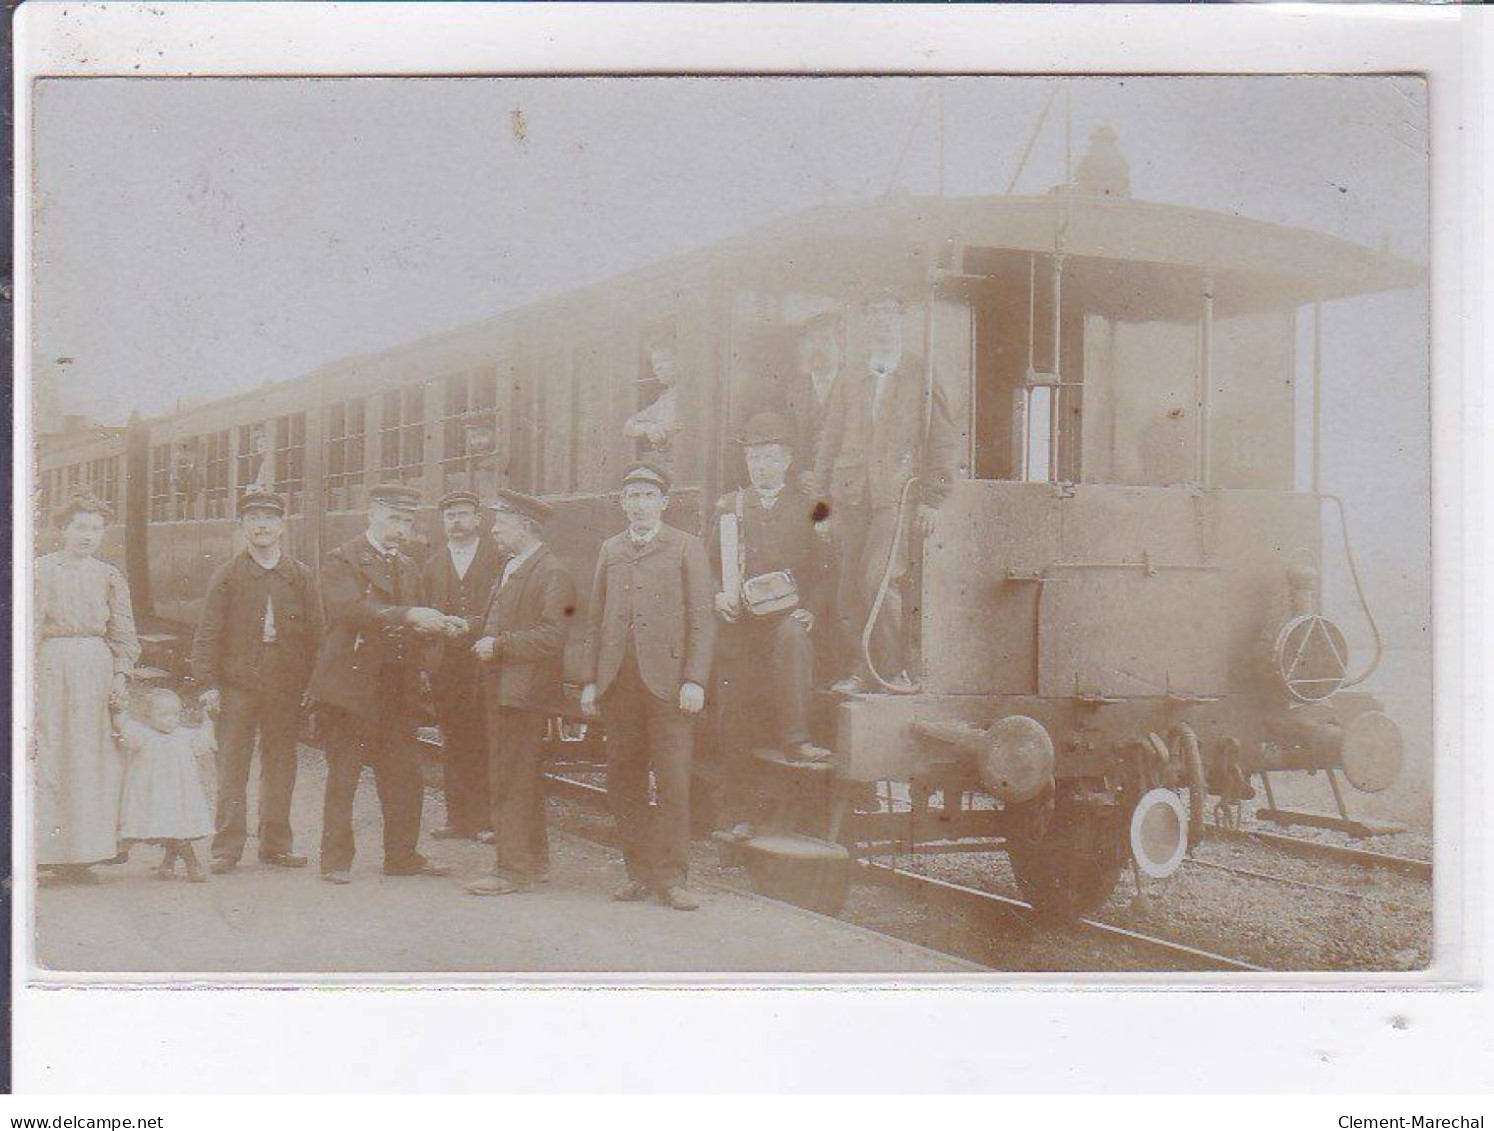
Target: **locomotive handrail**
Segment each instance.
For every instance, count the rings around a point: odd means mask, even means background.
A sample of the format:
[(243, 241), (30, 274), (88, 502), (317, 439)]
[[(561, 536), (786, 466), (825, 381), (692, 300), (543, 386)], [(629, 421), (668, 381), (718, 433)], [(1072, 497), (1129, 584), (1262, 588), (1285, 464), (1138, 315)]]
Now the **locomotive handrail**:
[(1371, 630), (1374, 642), (1374, 654), (1365, 670), (1353, 678), (1346, 676), (1340, 689), (1353, 687), (1363, 683), (1377, 670), (1383, 656), (1383, 642), (1378, 626), (1366, 597), (1355, 559), (1347, 526), (1346, 511), (1341, 499), (1338, 495), (1323, 493), (1320, 498), (1333, 502), (1337, 510), (1340, 522), (1341, 535), (1351, 578), (1361, 607)]

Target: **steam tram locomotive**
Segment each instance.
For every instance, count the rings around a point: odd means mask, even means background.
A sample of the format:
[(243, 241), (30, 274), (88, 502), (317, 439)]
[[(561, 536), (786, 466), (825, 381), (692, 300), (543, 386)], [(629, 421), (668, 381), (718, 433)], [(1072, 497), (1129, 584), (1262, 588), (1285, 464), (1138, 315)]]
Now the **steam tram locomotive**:
[[(671, 523), (702, 533), (715, 499), (743, 478), (733, 439), (749, 413), (780, 403), (801, 325), (826, 311), (841, 313), (847, 368), (858, 365), (860, 296), (889, 285), (908, 298), (904, 339), (948, 404), (962, 442), (957, 480), (912, 576), (917, 693), (824, 697), (820, 740), (836, 753), (830, 771), (808, 771), (826, 800), (744, 857), (768, 888), (782, 861), (843, 862), (891, 847), (1006, 848), (1020, 885), (1037, 908), (1080, 914), (1104, 901), (1129, 859), (1154, 876), (1176, 869), (1210, 798), (1239, 799), (1275, 770), (1326, 770), (1337, 798), (1339, 773), (1362, 791), (1384, 789), (1400, 767), (1398, 727), (1357, 684), (1342, 630), (1321, 612), (1324, 533), (1348, 538), (1318, 480), (1318, 321), (1325, 302), (1420, 284), (1422, 267), (1310, 231), (1062, 186), (1045, 196), (891, 199), (809, 210), (756, 233), (453, 331), (127, 427), (46, 437), (39, 468), (42, 512), (73, 484), (88, 483), (118, 505), (107, 547), (127, 570), (140, 614), (185, 625), (197, 616), (211, 569), (235, 549), (232, 498), (251, 481), (265, 482), (291, 499), (290, 547), (310, 563), (357, 531), (369, 483), (399, 478), (435, 497), (453, 484), (510, 485), (555, 503), (554, 544), (579, 579), (589, 576), (598, 544), (620, 524), (614, 493), (621, 466), (648, 443), (623, 433), (622, 422), (674, 383)], [(1297, 372), (1298, 318), (1314, 325), (1311, 372)], [(676, 373), (656, 373), (649, 345), (668, 341)], [(833, 911), (844, 884), (819, 887), (813, 901)]]

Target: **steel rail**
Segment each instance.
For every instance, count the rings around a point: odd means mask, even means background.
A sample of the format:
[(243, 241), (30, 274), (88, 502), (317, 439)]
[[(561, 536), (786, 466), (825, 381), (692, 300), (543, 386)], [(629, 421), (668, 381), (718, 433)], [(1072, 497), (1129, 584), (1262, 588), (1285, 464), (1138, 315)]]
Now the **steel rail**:
[(1372, 903), (1394, 909), (1408, 911), (1420, 911), (1414, 905), (1385, 897), (1334, 886), (1315, 883), (1241, 867), (1190, 858), (1184, 861), (1185, 865), (1219, 871), (1261, 881)]
[(1414, 878), (1431, 881), (1433, 873), (1432, 861), (1327, 843), (1260, 830), (1238, 830), (1210, 824), (1205, 837), (1228, 841), (1262, 843), (1276, 847), (1289, 854), (1308, 859), (1318, 859), (1381, 868)]
[[(937, 890), (947, 897), (968, 905), (985, 903), (1012, 912), (1031, 922), (1032, 905), (1022, 900), (928, 876), (872, 861), (862, 860), (859, 865), (877, 881), (910, 889), (923, 888)], [(1234, 958), (1089, 918), (1079, 918), (1076, 923), (1091, 932), (1113, 939), (1119, 939), (1196, 963), (1211, 971), (1229, 972), (1270, 973), (1270, 969)]]
[[(876, 881), (885, 885), (939, 890), (945, 896), (967, 904), (982, 904), (1003, 909), (1031, 922), (1032, 906), (1021, 900), (922, 875), (869, 860), (860, 860), (859, 865), (863, 872)], [(1091, 919), (1078, 919), (1078, 924), (1091, 932), (1185, 959), (1210, 971), (1265, 973), (1267, 968), (1204, 950)], [(594, 800), (607, 796), (605, 787), (548, 772), (546, 778), (560, 792), (579, 799)]]

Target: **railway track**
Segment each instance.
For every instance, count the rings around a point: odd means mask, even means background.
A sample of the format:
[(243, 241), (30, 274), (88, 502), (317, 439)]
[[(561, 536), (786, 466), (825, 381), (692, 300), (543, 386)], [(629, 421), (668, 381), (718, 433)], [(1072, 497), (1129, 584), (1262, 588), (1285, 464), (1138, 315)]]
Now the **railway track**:
[[(864, 874), (875, 882), (933, 896), (943, 902), (968, 906), (990, 906), (1008, 910), (1030, 925), (1035, 923), (1033, 907), (1022, 900), (928, 876), (873, 861), (864, 860), (859, 863)], [(1201, 971), (1266, 973), (1268, 968), (1223, 955), (1092, 919), (1083, 918), (1075, 921), (1076, 928), (1103, 939), (1125, 942), (1144, 950), (1163, 955)]]
[(1356, 864), (1388, 871), (1401, 875), (1430, 882), (1433, 874), (1432, 861), (1317, 841), (1260, 830), (1239, 830), (1211, 824), (1207, 829), (1206, 838), (1237, 843), (1257, 843), (1271, 846), (1297, 858)]
[(1408, 903), (1372, 894), (1331, 885), (1320, 884), (1248, 868), (1191, 858), (1184, 860), (1184, 866), (1212, 870), (1270, 883), (1359, 901), (1401, 911), (1413, 911), (1418, 910)]
[[(1031, 905), (1019, 899), (939, 879), (874, 861), (862, 860), (859, 865), (863, 877), (881, 886), (899, 889), (954, 907), (984, 910), (996, 909), (1009, 913), (1031, 927), (1038, 925)], [(1079, 919), (1075, 925), (1077, 929), (1107, 942), (1126, 945), (1143, 952), (1153, 953), (1187, 969), (1202, 972), (1260, 973), (1269, 972), (1267, 968), (1195, 947), (1092, 919)], [(594, 803), (606, 800), (606, 789), (602, 786), (550, 771), (546, 776), (551, 788), (561, 795)]]

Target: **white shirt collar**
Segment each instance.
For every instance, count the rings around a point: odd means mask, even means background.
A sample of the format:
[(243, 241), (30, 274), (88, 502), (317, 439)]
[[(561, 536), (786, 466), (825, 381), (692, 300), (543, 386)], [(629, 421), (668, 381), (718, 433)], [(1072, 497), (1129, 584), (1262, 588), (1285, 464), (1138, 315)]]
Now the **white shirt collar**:
[(781, 493), (784, 485), (780, 485), (777, 489), (770, 491), (754, 488), (760, 503), (764, 509), (772, 509)]
[(386, 555), (396, 552), (394, 548), (381, 545), (373, 536), (371, 531), (365, 531), (365, 537), (369, 544), (381, 555)]
[(464, 579), (475, 558), (479, 543), (479, 539), (474, 539), (464, 546), (453, 542), (448, 542), (448, 550), (453, 566), (459, 578)]

